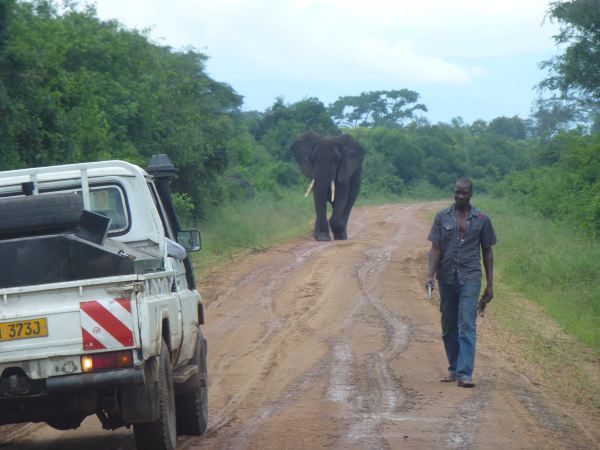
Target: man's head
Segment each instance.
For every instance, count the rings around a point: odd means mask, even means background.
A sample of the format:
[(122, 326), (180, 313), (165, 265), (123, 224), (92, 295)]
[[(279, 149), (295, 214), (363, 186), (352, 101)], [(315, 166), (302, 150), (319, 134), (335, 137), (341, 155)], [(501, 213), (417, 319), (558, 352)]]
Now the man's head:
[(456, 182), (454, 190), (454, 197), (456, 206), (460, 209), (468, 207), (473, 193), (473, 184), (471, 180), (467, 178), (461, 178)]

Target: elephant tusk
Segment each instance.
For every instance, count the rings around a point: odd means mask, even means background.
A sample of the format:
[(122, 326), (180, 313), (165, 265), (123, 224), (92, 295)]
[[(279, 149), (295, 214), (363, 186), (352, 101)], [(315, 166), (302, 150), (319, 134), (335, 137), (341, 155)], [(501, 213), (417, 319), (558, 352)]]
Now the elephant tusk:
[(333, 180), (331, 183), (331, 202), (333, 203), (335, 199), (335, 184)]
[(315, 181), (315, 179), (313, 178), (305, 194), (305, 197), (307, 197), (309, 193), (310, 193), (313, 188)]

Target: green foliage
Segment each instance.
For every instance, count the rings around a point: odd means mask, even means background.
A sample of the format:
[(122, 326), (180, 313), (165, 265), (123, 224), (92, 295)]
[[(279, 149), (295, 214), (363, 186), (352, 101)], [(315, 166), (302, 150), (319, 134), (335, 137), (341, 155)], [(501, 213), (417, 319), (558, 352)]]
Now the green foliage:
[(550, 76), (541, 83), (542, 87), (560, 91), (566, 97), (570, 91), (574, 91), (585, 100), (600, 102), (600, 8), (597, 0), (552, 1), (548, 14), (551, 20), (557, 20), (561, 25), (560, 32), (554, 36), (556, 44), (564, 48), (564, 52), (549, 61), (545, 61), (541, 66), (550, 70)]
[(351, 127), (375, 127), (380, 126), (397, 127), (402, 125), (406, 120), (414, 117), (414, 112), (418, 110), (426, 112), (427, 108), (424, 104), (416, 103), (420, 97), (417, 92), (406, 89), (399, 90), (379, 91), (364, 92), (356, 96), (345, 96), (341, 97), (329, 106), (329, 112), (337, 123), (343, 125)]
[[(367, 149), (363, 173), (363, 182), (364, 192), (378, 191), (399, 194), (409, 192), (412, 185), (432, 186), (434, 190), (442, 189), (446, 191), (452, 187), (457, 179), (463, 176), (472, 177), (480, 188), (487, 190), (509, 173), (525, 170), (533, 165), (536, 155), (541, 153), (539, 140), (518, 135), (512, 138), (513, 131), (524, 129), (526, 123), (517, 118), (500, 118), (488, 124), (482, 121), (469, 126), (456, 119), (452, 125), (445, 124), (413, 126), (402, 128), (377, 127), (369, 128), (359, 127), (347, 131)], [(509, 125), (508, 130), (501, 127), (502, 123)]]
[(378, 127), (370, 129), (359, 127), (348, 131), (353, 137), (359, 141), (364, 148), (368, 149), (363, 166), (363, 185), (362, 190), (366, 195), (371, 195), (375, 192), (388, 193), (396, 195), (403, 194), (406, 190), (406, 184), (419, 178), (422, 164), (423, 153), (401, 129)]
[(488, 124), (488, 130), (490, 133), (517, 140), (521, 140), (526, 138), (528, 133), (528, 124), (517, 116), (510, 118), (501, 116), (494, 119)]
[(277, 160), (288, 162), (293, 160), (290, 148), (294, 141), (302, 134), (311, 129), (319, 133), (327, 135), (334, 135), (339, 134), (339, 130), (331, 118), (322, 102), (315, 98), (308, 98), (296, 103), (285, 105), (283, 98), (278, 98), (273, 105), (262, 114), (256, 115), (249, 128), (258, 142)]
[[(476, 203), (491, 215), (500, 243), (495, 249), (495, 262), (498, 266), (504, 282), (517, 289), (544, 307), (549, 314), (570, 334), (600, 353), (600, 330), (598, 323), (600, 316), (600, 261), (597, 256), (600, 251), (600, 243), (589, 236), (575, 234), (570, 226), (560, 226), (545, 220), (521, 205), (517, 208), (513, 198), (510, 202), (487, 199), (479, 199)], [(503, 300), (499, 298), (493, 302)]]
[(549, 165), (538, 166), (525, 171), (510, 174), (499, 185), (499, 192), (533, 206), (546, 217), (574, 225), (576, 229), (597, 236), (600, 232), (600, 134), (584, 136), (571, 132), (558, 135), (544, 149), (540, 156), (543, 161), (551, 161)]
[(184, 193), (174, 193), (172, 196), (173, 203), (174, 203), (177, 214), (181, 224), (184, 229), (190, 227), (193, 223), (194, 212), (195, 206), (191, 198), (188, 194)]
[(224, 196), (216, 180), (227, 168), (229, 140), (238, 125), (233, 118), (241, 103), (241, 98), (228, 86), (210, 79), (204, 72), (205, 56), (192, 50), (178, 52), (152, 43), (141, 32), (125, 30), (118, 22), (100, 22), (93, 8), (78, 10), (73, 4), (61, 15), (51, 1), (37, 0), (32, 2), (3, 3), (7, 34), (0, 37), (2, 43), (0, 62), (0, 113), (3, 119), (0, 128), (0, 165), (2, 169), (117, 158), (145, 165), (153, 153), (167, 153), (180, 169), (180, 176), (174, 183), (175, 189), (189, 194), (196, 205), (195, 214), (199, 217), (206, 208), (218, 202)]
[(571, 102), (567, 102), (558, 98), (554, 97), (549, 99), (539, 99), (537, 102), (537, 109), (532, 115), (535, 122), (535, 131), (536, 135), (545, 140), (549, 140), (561, 132), (568, 131), (577, 120), (582, 118), (578, 108)]
[(235, 253), (257, 250), (264, 250), (268, 247), (303, 234), (309, 234), (312, 230), (314, 212), (312, 200), (304, 198), (302, 189), (290, 189), (280, 191), (277, 195), (269, 194), (260, 194), (249, 200), (232, 202), (224, 204), (210, 216), (201, 222), (203, 245), (203, 250), (194, 257), (201, 272), (206, 268), (224, 261)]

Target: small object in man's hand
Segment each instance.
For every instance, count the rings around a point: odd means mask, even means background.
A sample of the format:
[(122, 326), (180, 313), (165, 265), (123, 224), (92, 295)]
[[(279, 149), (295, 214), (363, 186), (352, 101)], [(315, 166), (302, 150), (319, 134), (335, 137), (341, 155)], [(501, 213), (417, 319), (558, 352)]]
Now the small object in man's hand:
[(484, 295), (483, 295), (479, 301), (477, 310), (480, 317), (484, 317), (485, 315), (485, 310), (488, 302)]
[(431, 283), (427, 283), (426, 285), (427, 291), (427, 300), (431, 300), (432, 299), (432, 295), (433, 287)]

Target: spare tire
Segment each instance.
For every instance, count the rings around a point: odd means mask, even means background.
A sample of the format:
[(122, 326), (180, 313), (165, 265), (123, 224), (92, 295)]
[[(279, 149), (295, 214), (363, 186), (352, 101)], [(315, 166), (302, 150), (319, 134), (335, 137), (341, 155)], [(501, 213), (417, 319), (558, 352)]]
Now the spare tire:
[(72, 193), (56, 193), (31, 196), (5, 197), (0, 199), (0, 237), (16, 237), (65, 232), (78, 224), (83, 208), (83, 202), (81, 194)]

